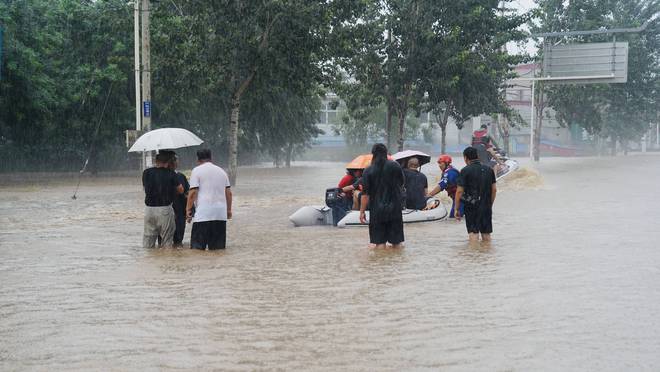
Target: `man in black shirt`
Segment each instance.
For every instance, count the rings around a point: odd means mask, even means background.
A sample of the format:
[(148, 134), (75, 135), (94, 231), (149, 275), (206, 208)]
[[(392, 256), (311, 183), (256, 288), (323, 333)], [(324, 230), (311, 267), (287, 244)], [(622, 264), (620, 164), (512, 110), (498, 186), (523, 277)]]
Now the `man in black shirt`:
[(490, 241), (492, 230), (492, 207), (497, 193), (496, 184), (496, 178), (493, 169), (484, 165), (479, 161), (477, 149), (473, 147), (467, 147), (463, 152), (465, 163), (468, 165), (461, 170), (457, 185), (455, 212), (455, 216), (458, 221), (461, 218), (460, 207), (463, 204), (467, 229), (470, 241), (478, 241), (480, 233), (483, 241)]
[(406, 195), (406, 209), (423, 210), (426, 206), (426, 198), (428, 186), (427, 177), (419, 171), (419, 161), (417, 157), (413, 157), (408, 160), (407, 166), (404, 170)]
[(172, 246), (175, 227), (175, 219), (172, 204), (176, 195), (184, 192), (183, 187), (177, 179), (175, 172), (168, 168), (168, 163), (172, 155), (172, 152), (161, 151), (156, 157), (156, 167), (145, 169), (142, 176), (143, 185), (145, 192), (145, 206), (143, 246), (146, 248), (153, 248), (159, 236), (162, 238), (161, 246)]
[(400, 247), (404, 240), (402, 209), (402, 190), (404, 183), (403, 171), (398, 163), (387, 159), (387, 147), (380, 143), (374, 145), (372, 149), (373, 160), (371, 164), (365, 171), (363, 175), (363, 189), (360, 208), (360, 223), (366, 223), (366, 209), (368, 205), (370, 211), (369, 228), (370, 242), (378, 248), (384, 248), (387, 242), (391, 243), (394, 248)]
[(173, 238), (173, 243), (176, 248), (182, 246), (186, 222), (186, 214), (187, 194), (190, 187), (186, 177), (183, 173), (175, 171), (178, 167), (178, 157), (174, 154), (173, 154), (168, 164), (170, 169), (175, 172), (177, 180), (183, 187), (183, 193), (175, 196), (172, 206), (175, 214), (175, 230)]

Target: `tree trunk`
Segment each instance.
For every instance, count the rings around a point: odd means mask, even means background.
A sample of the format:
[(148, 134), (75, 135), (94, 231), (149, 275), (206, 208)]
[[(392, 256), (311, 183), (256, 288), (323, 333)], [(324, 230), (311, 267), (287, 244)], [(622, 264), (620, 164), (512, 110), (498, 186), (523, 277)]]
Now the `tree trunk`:
[(285, 166), (290, 169), (293, 156), (294, 145), (291, 142), (286, 149), (286, 153)]
[(510, 153), (510, 128), (508, 119), (504, 115), (500, 114), (498, 118), (498, 121), (502, 143), (503, 151), (508, 154)]
[(228, 162), (229, 166), (228, 173), (230, 182), (232, 186), (235, 186), (237, 175), (237, 157), (238, 135), (238, 131), (240, 107), (240, 96), (233, 94), (231, 101), (230, 132), (229, 139), (229, 157)]
[(544, 105), (543, 88), (542, 84), (539, 84), (539, 93), (537, 94), (538, 100), (536, 116), (536, 121), (534, 131), (534, 148), (533, 159), (538, 162), (540, 159), (540, 155), (541, 135), (543, 116)]
[(98, 151), (97, 151), (95, 146), (93, 145), (90, 153), (89, 162), (89, 169), (90, 173), (94, 176), (97, 176), (99, 168), (98, 163)]
[(446, 131), (449, 115), (449, 109), (446, 109), (442, 117), (437, 117), (439, 126), (441, 130), (441, 152), (442, 154), (446, 154)]
[(277, 150), (276, 150), (273, 156), (273, 162), (276, 168), (280, 168), (281, 161), (280, 158), (280, 149), (279, 149)]
[(398, 142), (397, 140), (398, 147), (398, 151), (403, 151), (404, 147), (405, 122), (405, 118), (406, 114), (405, 110), (400, 110), (405, 112), (400, 112), (397, 114), (398, 120)]
[(611, 137), (611, 142), (610, 155), (612, 156), (616, 156), (617, 154), (617, 142), (616, 137)]
[(391, 142), (392, 120), (392, 116), (393, 116), (391, 103), (387, 103), (386, 124), (386, 144), (388, 148), (388, 150), (391, 146)]

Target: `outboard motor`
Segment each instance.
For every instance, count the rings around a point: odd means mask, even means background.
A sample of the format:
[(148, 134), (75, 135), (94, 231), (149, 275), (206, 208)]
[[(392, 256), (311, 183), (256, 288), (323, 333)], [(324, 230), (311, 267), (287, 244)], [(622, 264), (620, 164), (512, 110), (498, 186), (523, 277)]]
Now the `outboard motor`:
[(325, 202), (328, 207), (332, 210), (333, 221), (333, 225), (336, 226), (339, 221), (350, 211), (350, 205), (348, 205), (348, 202), (353, 202), (342, 197), (342, 190), (339, 188), (327, 188), (325, 194)]
[(342, 200), (341, 193), (341, 189), (339, 188), (327, 188), (325, 194), (325, 202), (327, 206), (331, 208)]

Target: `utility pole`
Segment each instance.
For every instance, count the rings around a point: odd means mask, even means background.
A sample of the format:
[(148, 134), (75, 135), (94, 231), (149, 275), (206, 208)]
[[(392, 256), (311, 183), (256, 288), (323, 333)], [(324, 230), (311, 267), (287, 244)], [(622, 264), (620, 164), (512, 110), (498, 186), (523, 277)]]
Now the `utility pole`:
[[(146, 132), (151, 130), (151, 115), (152, 111), (151, 100), (151, 94), (150, 45), (150, 19), (150, 0), (142, 0), (141, 18), (142, 22), (141, 36), (142, 42), (142, 98), (142, 122), (141, 129)], [(146, 159), (147, 165), (151, 165), (151, 152), (147, 152)]]
[(135, 97), (136, 121), (136, 125), (135, 129), (139, 132), (141, 129), (141, 119), (142, 115), (141, 102), (141, 95), (140, 72), (141, 74), (140, 65), (140, 0), (134, 0), (134, 53)]
[(534, 160), (534, 141), (535, 135), (534, 131), (535, 127), (535, 114), (536, 116), (535, 108), (536, 110), (535, 103), (535, 80), (532, 80), (531, 91), (531, 104), (530, 129), (529, 152), (530, 159)]

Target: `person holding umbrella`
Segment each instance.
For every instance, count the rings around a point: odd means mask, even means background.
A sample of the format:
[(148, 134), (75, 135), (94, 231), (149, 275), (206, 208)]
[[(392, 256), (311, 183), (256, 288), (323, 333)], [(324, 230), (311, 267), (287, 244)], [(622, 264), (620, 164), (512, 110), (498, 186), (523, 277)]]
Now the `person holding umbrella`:
[(174, 171), (169, 168), (169, 162), (173, 152), (161, 151), (157, 154), (155, 167), (145, 169), (142, 175), (142, 181), (145, 193), (145, 206), (143, 244), (144, 248), (154, 248), (159, 236), (161, 237), (160, 247), (169, 247), (173, 246), (173, 238), (175, 230), (175, 214), (172, 206), (174, 199), (177, 194), (183, 194), (184, 188), (178, 180)]
[(178, 179), (176, 173), (170, 167), (170, 160), (175, 154), (170, 150), (180, 148), (200, 145), (203, 141), (193, 133), (183, 128), (158, 128), (141, 135), (130, 148), (127, 152), (143, 152), (160, 151), (156, 157), (156, 166), (144, 170), (142, 178), (145, 194), (145, 203), (146, 207), (144, 221), (144, 230), (143, 245), (147, 248), (153, 248), (160, 235), (160, 246), (172, 246), (176, 228), (175, 215), (172, 205), (175, 199), (175, 194), (184, 194), (184, 187)]

